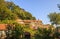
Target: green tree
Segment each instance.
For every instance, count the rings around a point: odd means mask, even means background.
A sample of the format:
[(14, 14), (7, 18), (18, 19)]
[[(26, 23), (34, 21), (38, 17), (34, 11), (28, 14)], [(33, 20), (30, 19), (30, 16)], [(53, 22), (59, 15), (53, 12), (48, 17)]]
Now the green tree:
[(59, 34), (56, 34), (60, 32), (59, 31), (58, 27), (60, 24), (60, 13), (51, 13), (47, 16), (50, 18), (50, 22), (54, 25), (55, 23), (56, 28), (54, 32), (54, 36), (57, 37), (59, 37)]
[(60, 11), (60, 4), (57, 4), (57, 6), (59, 9)]
[(59, 13), (53, 12), (55, 13), (50, 13), (48, 16), (52, 25), (56, 24), (54, 25), (56, 25), (60, 24), (60, 13)]
[(12, 26), (14, 25), (8, 24), (7, 23), (7, 28), (6, 37), (7, 35), (6, 39), (11, 39), (12, 37), (12, 29), (13, 31)]
[(17, 19), (28, 20), (33, 20), (34, 19), (35, 21), (36, 18), (32, 16), (32, 14), (28, 12), (16, 5), (12, 2), (8, 2), (3, 0), (0, 0), (0, 20), (13, 20)]
[(11, 2), (7, 2), (6, 5), (7, 3), (7, 8), (11, 10), (13, 14), (14, 13), (17, 14), (20, 19), (24, 20), (28, 19), (30, 20), (33, 19), (31, 20), (35, 19), (37, 19), (33, 17), (32, 14), (26, 11), (18, 6)]
[(0, 3), (0, 20), (14, 20), (18, 18), (16, 14), (13, 14), (11, 10), (7, 8), (7, 5), (5, 1), (4, 2), (0, 1), (1, 5)]
[(55, 39), (53, 37), (53, 33), (51, 28), (47, 30), (48, 29), (44, 29), (38, 28), (37, 33), (35, 35), (35, 39)]
[[(23, 29), (21, 24), (16, 23), (14, 28), (13, 31), (13, 37), (16, 39), (21, 39), (23, 36)], [(22, 37), (21, 38), (21, 36), (22, 36)]]

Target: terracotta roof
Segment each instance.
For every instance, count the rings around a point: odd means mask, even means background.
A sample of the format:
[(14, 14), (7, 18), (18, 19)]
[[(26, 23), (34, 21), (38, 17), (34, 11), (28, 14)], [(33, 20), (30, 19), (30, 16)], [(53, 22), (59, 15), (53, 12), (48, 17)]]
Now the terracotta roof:
[(0, 24), (0, 30), (6, 30), (6, 24)]
[(42, 24), (42, 21), (40, 20), (24, 20), (18, 19), (15, 21), (20, 22), (26, 22), (24, 23), (28, 22), (26, 23), (35, 22), (41, 22)]

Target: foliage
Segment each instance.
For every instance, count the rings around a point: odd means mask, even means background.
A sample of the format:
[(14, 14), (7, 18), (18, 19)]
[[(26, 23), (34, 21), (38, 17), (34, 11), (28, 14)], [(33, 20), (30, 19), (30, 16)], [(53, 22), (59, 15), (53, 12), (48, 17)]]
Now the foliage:
[(51, 13), (47, 16), (49, 17), (50, 21), (53, 25), (56, 24), (56, 25), (60, 24), (60, 13), (53, 12), (55, 13)]
[(18, 18), (17, 15), (12, 13), (11, 10), (6, 7), (7, 4), (5, 2), (1, 2), (0, 9), (0, 20), (13, 20)]
[(23, 28), (21, 27), (22, 25), (15, 22), (16, 23), (9, 23), (7, 26), (8, 33), (7, 31), (6, 35), (7, 33), (7, 39), (18, 39), (22, 38), (21, 35), (23, 36)]
[[(54, 31), (53, 32), (51, 28), (49, 29), (44, 29), (38, 28), (37, 30), (31, 29), (29, 25), (28, 26), (26, 25), (22, 25), (15, 22), (16, 19), (29, 20), (33, 20), (37, 19), (33, 16), (32, 15), (32, 14), (28, 12), (16, 5), (12, 2), (8, 2), (3, 0), (0, 0), (0, 23), (4, 23), (9, 25), (7, 25), (8, 27), (7, 28), (8, 32), (5, 34), (7, 34), (7, 38), (10, 39), (22, 39), (22, 37), (23, 37), (25, 36), (23, 36), (24, 32), (29, 32), (31, 35), (32, 39), (54, 39), (58, 37), (56, 36), (60, 36), (60, 33)], [(53, 24), (57, 24), (55, 25), (60, 24), (60, 13), (51, 13), (47, 16), (50, 18), (50, 22)], [(21, 38), (21, 34), (22, 36)]]
[(59, 9), (60, 11), (60, 4), (57, 4), (57, 6)]
[(42, 29), (40, 27), (35, 35), (35, 39), (54, 39), (53, 36), (53, 32), (51, 28), (47, 29)]
[(16, 39), (17, 39), (21, 38), (21, 36), (23, 33), (23, 28), (20, 26), (23, 26), (19, 24), (15, 24), (14, 35)]
[(0, 20), (13, 20), (20, 19), (27, 20), (25, 19), (29, 20), (33, 19), (32, 20), (34, 19), (35, 21), (35, 17), (33, 17), (31, 13), (28, 12), (16, 5), (12, 2), (9, 2), (2, 0), (0, 2)]
[[(7, 24), (8, 27), (7, 28), (8, 32), (6, 32), (7, 36), (7, 39), (17, 39), (21, 38), (21, 36), (26, 28), (27, 29), (29, 29), (21, 26), (25, 26), (23, 25), (21, 25), (15, 22), (17, 21), (14, 20), (18, 19), (27, 20), (33, 20), (37, 19), (33, 16), (32, 15), (32, 14), (28, 12), (16, 5), (12, 2), (8, 2), (3, 0), (0, 0), (0, 24), (3, 24), (1, 23), (6, 24)], [(30, 30), (28, 30), (30, 32), (31, 31), (32, 35), (33, 33), (32, 32), (34, 31), (29, 28)], [(15, 28), (14, 26), (15, 24)], [(24, 28), (24, 29), (23, 30), (23, 28)]]

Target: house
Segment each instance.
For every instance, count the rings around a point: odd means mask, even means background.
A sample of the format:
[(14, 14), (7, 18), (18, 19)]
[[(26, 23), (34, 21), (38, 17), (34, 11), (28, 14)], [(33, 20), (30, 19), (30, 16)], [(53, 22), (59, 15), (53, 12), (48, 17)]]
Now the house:
[(5, 24), (0, 24), (0, 39), (4, 39), (6, 37), (6, 33), (7, 29), (6, 30), (7, 25)]
[(47, 29), (51, 27), (53, 29), (55, 28), (50, 26), (52, 25), (48, 24), (43, 24), (41, 20), (23, 20), (17, 19), (16, 21), (21, 24), (25, 25), (29, 25), (29, 27), (33, 29), (42, 28), (47, 28)]
[(11, 30), (12, 28), (10, 24), (0, 24), (0, 39), (4, 39), (8, 36), (7, 35), (11, 36)]
[(29, 27), (33, 29), (37, 29), (39, 26), (43, 24), (41, 20), (22, 20), (18, 19), (15, 21), (21, 24), (26, 25), (26, 26), (29, 25)]

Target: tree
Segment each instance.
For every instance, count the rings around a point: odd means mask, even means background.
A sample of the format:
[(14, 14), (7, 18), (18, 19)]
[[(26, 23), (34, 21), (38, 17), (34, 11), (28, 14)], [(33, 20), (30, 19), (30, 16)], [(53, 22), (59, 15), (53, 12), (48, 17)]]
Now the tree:
[(60, 4), (57, 4), (57, 6), (59, 9), (60, 11)]
[(53, 33), (51, 28), (50, 28), (47, 30), (46, 28), (42, 29), (43, 28), (38, 28), (37, 33), (35, 35), (35, 39), (53, 39)]
[(13, 23), (11, 23), (7, 24), (7, 31), (9, 32), (6, 32), (6, 37), (7, 35), (6, 39), (22, 39), (23, 37), (23, 30), (22, 25), (15, 22)]
[(14, 20), (18, 19), (27, 20), (33, 20), (34, 19), (35, 21), (36, 18), (32, 16), (32, 14), (28, 12), (16, 5), (12, 2), (8, 2), (3, 0), (0, 0), (0, 20)]
[(11, 36), (15, 38), (13, 39), (21, 39), (22, 37), (20, 36), (23, 36), (23, 29), (21, 24), (16, 23), (15, 25), (14, 23), (15, 26), (13, 30), (13, 34), (12, 32), (13, 36)]
[(51, 13), (47, 16), (50, 18), (50, 22), (54, 25), (55, 23), (56, 29), (54, 34), (56, 35), (53, 36), (57, 36), (59, 39), (59, 34), (56, 33), (60, 33), (59, 32), (58, 26), (60, 26), (60, 13)]
[(4, 2), (0, 1), (1, 5), (0, 3), (0, 20), (14, 20), (18, 18), (16, 14), (13, 14), (11, 10), (7, 8), (7, 5), (5, 1)]
[(52, 25), (55, 25), (53, 24), (58, 25), (60, 24), (60, 13), (53, 12), (55, 13), (50, 13), (48, 16)]
[(35, 20), (36, 18), (32, 16), (32, 14), (28, 12), (16, 5), (12, 2), (6, 2), (7, 6), (7, 8), (11, 10), (12, 12), (12, 13), (16, 14), (19, 18), (20, 19), (25, 20), (29, 20), (27, 19), (32, 20), (30, 19), (34, 20), (33, 19)]
[(7, 24), (7, 28), (6, 37), (7, 35), (6, 39), (11, 39), (12, 37), (12, 25), (11, 24)]

